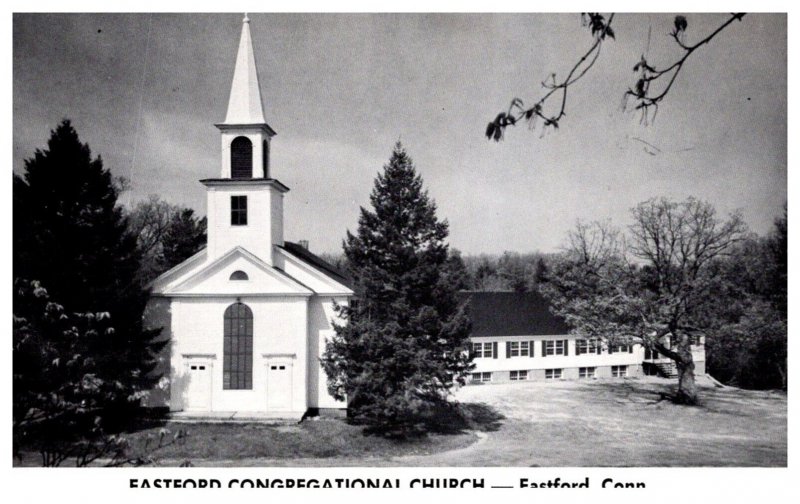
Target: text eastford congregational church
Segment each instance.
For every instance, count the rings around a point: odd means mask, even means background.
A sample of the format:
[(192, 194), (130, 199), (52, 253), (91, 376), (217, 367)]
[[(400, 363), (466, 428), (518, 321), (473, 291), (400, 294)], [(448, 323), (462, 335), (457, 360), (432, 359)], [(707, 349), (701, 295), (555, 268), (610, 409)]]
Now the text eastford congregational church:
[[(404, 488), (436, 489), (451, 488), (568, 488), (594, 488), (598, 485), (592, 485), (590, 477), (577, 481), (564, 481), (558, 478), (541, 481), (528, 478), (520, 478), (515, 486), (507, 485), (487, 485), (484, 478), (414, 478), (406, 481), (396, 478), (269, 478), (243, 479), (231, 478), (224, 482), (220, 479), (164, 478), (146, 479), (130, 478), (129, 483), (130, 488), (247, 488), (272, 488), (281, 489), (296, 488), (301, 489), (305, 488), (314, 489), (323, 488), (342, 489), (383, 488), (391, 489)], [(645, 482), (621, 482), (605, 477), (599, 484), (599, 488), (609, 489), (634, 488), (646, 488)]]

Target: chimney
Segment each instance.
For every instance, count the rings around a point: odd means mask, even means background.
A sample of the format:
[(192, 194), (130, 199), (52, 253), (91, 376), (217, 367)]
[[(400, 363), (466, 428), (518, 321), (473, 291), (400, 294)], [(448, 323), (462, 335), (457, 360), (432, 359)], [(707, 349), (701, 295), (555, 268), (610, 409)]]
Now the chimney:
[(309, 244), (308, 240), (298, 240), (298, 243), (303, 249), (308, 250), (309, 248)]

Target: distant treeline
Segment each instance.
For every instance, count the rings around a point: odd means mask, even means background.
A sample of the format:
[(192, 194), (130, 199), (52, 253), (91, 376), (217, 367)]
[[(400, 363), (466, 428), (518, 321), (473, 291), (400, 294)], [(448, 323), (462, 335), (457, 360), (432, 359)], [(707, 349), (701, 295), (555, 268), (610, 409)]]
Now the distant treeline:
[[(453, 260), (462, 261), (464, 268), (464, 290), (491, 291), (504, 291), (527, 292), (535, 290), (538, 278), (546, 266), (547, 258), (553, 255), (538, 252), (522, 253), (508, 251), (498, 254), (463, 255), (457, 250), (452, 252)], [(346, 269), (345, 259), (342, 254), (323, 253), (319, 255), (325, 260), (341, 269)]]

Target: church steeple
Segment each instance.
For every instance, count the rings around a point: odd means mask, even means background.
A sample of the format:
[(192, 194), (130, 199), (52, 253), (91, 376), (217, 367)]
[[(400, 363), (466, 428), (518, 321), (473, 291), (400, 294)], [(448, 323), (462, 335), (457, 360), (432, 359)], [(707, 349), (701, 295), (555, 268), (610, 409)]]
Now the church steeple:
[(226, 117), (223, 124), (234, 125), (243, 125), (266, 124), (257, 70), (250, 30), (250, 21), (246, 14), (243, 20), (242, 29), (231, 89)]
[(276, 256), (275, 246), (283, 246), (283, 196), (289, 189), (278, 181), (270, 177), (269, 153), (271, 138), (276, 134), (265, 121), (257, 70), (250, 30), (250, 20), (246, 15), (243, 22), (225, 122), (216, 124), (221, 134), (221, 166), (220, 177), (201, 181), (207, 188), (208, 245), (207, 252), (209, 258), (218, 258), (237, 246), (243, 248), (270, 265), (279, 265), (280, 257)]
[(243, 21), (241, 34), (231, 87), (225, 121), (215, 125), (221, 130), (222, 150), (221, 178), (242, 179), (269, 179), (270, 143), (275, 131), (266, 123), (250, 29), (250, 19), (245, 15)]

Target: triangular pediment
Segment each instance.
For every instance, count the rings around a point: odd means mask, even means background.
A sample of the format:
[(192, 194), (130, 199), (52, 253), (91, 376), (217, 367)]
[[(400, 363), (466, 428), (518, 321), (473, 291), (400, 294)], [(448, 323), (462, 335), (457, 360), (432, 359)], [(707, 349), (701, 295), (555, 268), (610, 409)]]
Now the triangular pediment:
[(153, 294), (161, 294), (179, 282), (200, 269), (207, 262), (208, 254), (207, 248), (203, 247), (199, 252), (163, 273), (153, 280), (148, 286)]
[(308, 296), (313, 295), (313, 291), (283, 272), (269, 265), (242, 247), (237, 247), (217, 259), (187, 273), (163, 290), (162, 294), (168, 296), (218, 296), (241, 295), (269, 295)]

